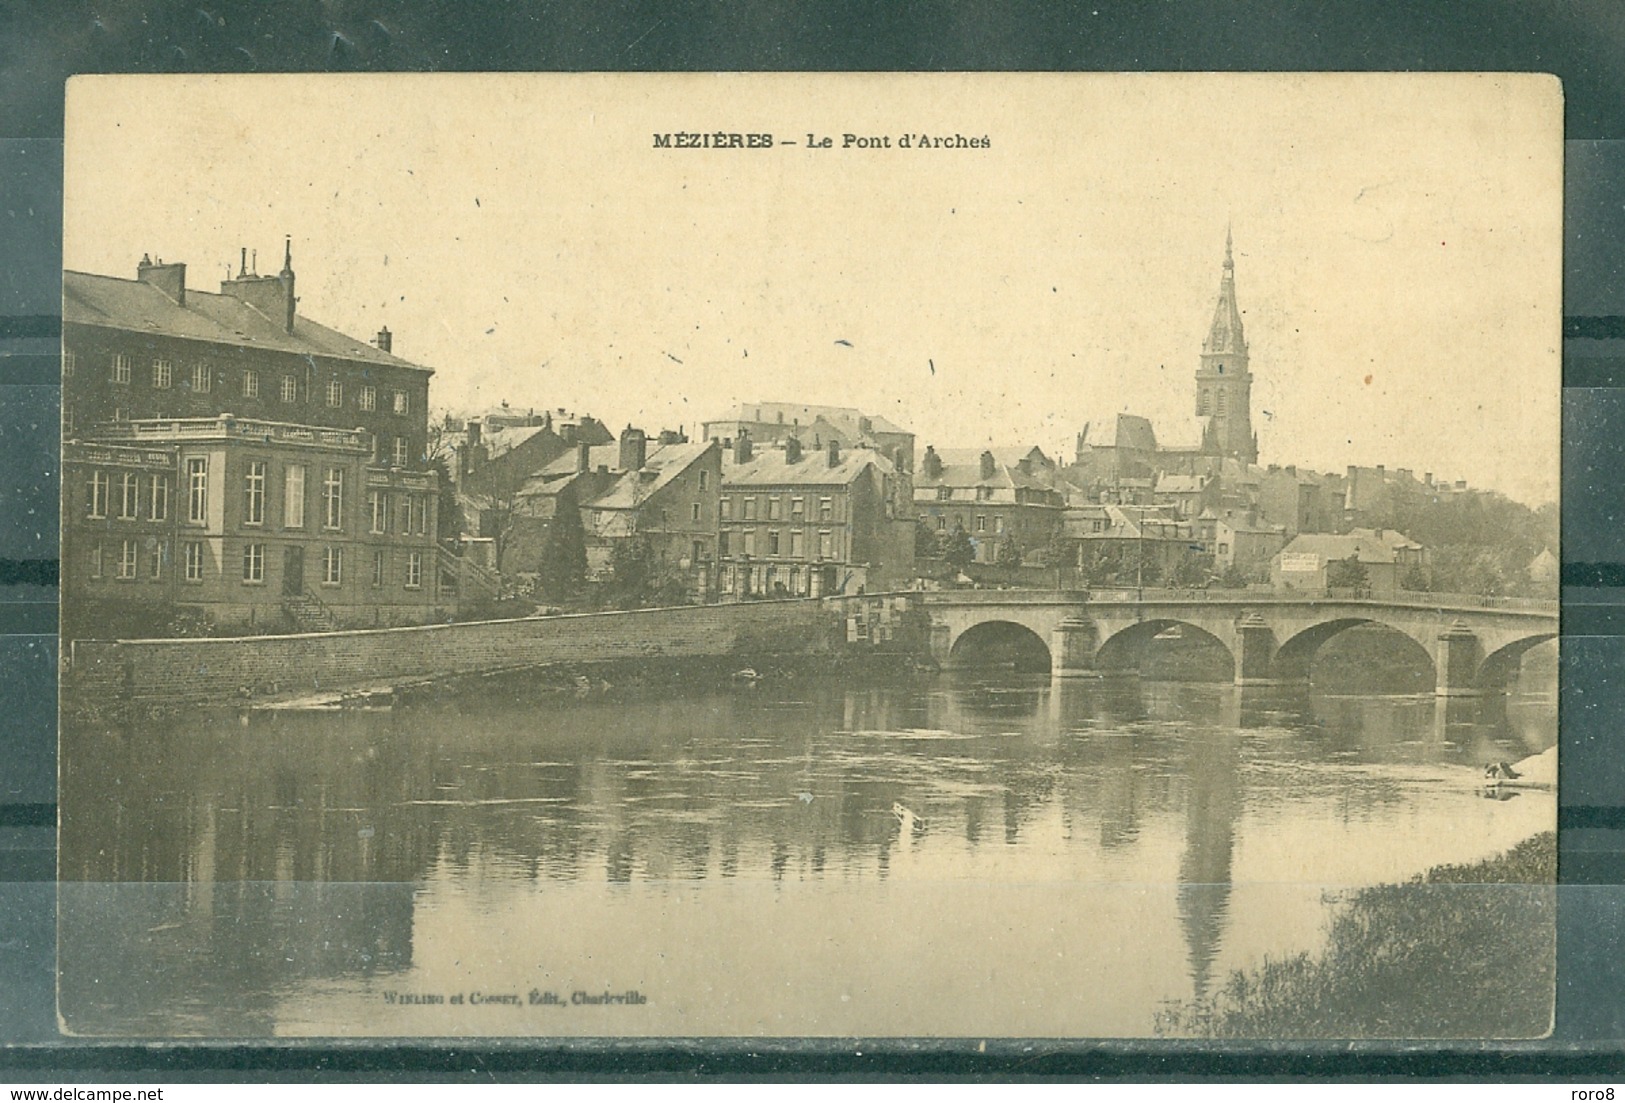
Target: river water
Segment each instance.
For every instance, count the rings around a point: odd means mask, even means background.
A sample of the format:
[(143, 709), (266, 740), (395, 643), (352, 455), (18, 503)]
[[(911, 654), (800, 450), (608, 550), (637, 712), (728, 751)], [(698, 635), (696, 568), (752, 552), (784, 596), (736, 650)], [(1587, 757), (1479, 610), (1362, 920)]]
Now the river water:
[(223, 708), (128, 725), (85, 723), (63, 731), (60, 1004), (69, 1031), (95, 1035), (778, 1035), (1147, 1036), (1161, 1006), (1212, 991), (1231, 971), (1322, 946), (1330, 913), (1351, 889), (1493, 855), (1556, 822), (1551, 792), (1483, 793), (1481, 764), (1548, 748), (1557, 732), (1552, 693), (1443, 705), (1430, 696), (1351, 695), (1128, 680), (1065, 683), (1007, 673), (934, 674), (862, 689), (832, 678), (791, 679), (713, 692), (476, 697), (376, 711), (241, 713)]

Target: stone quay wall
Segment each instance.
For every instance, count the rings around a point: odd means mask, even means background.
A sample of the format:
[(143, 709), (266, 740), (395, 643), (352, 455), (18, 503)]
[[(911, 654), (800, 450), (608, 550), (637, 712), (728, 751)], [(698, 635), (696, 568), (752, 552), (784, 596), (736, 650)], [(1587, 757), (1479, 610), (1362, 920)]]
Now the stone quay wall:
[(753, 658), (823, 654), (904, 644), (904, 627), (914, 598), (906, 595), (862, 595), (594, 613), (389, 629), (256, 637), (72, 641), (62, 685), (66, 694), (124, 700), (221, 701), (327, 692), (546, 665), (735, 656), (747, 667)]

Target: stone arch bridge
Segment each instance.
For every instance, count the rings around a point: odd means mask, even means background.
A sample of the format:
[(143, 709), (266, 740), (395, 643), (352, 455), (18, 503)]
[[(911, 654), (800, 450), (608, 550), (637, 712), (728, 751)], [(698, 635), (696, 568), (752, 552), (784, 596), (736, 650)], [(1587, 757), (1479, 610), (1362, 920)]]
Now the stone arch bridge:
[(931, 657), (944, 669), (968, 664), (987, 642), (1026, 630), (1047, 648), (1054, 678), (1084, 677), (1132, 669), (1149, 640), (1176, 627), (1210, 637), (1229, 651), (1238, 685), (1270, 685), (1306, 681), (1315, 651), (1338, 633), (1359, 625), (1380, 624), (1415, 640), (1433, 659), (1438, 696), (1502, 692), (1527, 650), (1558, 635), (1557, 602), (1422, 594), (1390, 598), (1284, 595), (1194, 591), (1088, 593), (1059, 591), (960, 591), (923, 594), (931, 622)]

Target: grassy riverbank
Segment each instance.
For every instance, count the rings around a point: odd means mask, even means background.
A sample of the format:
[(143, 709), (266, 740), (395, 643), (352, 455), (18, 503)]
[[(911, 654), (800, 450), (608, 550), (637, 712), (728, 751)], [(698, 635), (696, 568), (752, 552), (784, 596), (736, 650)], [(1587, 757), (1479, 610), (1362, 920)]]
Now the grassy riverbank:
[(1495, 858), (1469, 865), (1436, 867), (1408, 883), (1362, 889), (1337, 906), (1325, 949), (1317, 955), (1303, 954), (1234, 974), (1206, 999), (1171, 1004), (1158, 1013), (1155, 1027), (1160, 1035), (1219, 1038), (1512, 1038), (1544, 1036), (1550, 1029), (1555, 987), (1556, 835), (1547, 831)]

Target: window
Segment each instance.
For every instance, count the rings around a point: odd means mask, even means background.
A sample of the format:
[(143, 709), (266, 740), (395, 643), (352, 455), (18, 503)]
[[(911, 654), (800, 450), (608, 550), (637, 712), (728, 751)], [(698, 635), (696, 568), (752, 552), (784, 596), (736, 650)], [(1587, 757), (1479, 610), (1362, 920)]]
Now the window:
[(1224, 416), (1227, 412), (1227, 392), (1221, 388), (1216, 394), (1216, 413)]
[(833, 518), (833, 502), (832, 498), (822, 496), (819, 500), (819, 520), (828, 521)]
[(172, 384), (172, 362), (166, 359), (158, 359), (153, 362), (153, 388), (158, 389), (169, 389)]
[(306, 468), (301, 465), (290, 465), (285, 470), (284, 503), (284, 526), (288, 528), (303, 528), (305, 523)]
[(994, 529), (996, 533), (1003, 533), (1005, 529), (1004, 519), (1002, 515), (994, 515)]
[(249, 543), (244, 545), (243, 560), (243, 572), (242, 579), (245, 584), (262, 584), (264, 580), (264, 545), (260, 543)]
[(754, 530), (746, 530), (742, 535), (742, 551), (745, 556), (755, 555), (755, 540), (756, 534)]
[(247, 525), (260, 525), (264, 522), (267, 463), (263, 461), (249, 461), (245, 477), (243, 523)]
[(776, 530), (768, 532), (768, 554), (775, 556), (780, 555), (780, 532)]
[(201, 582), (204, 577), (203, 545), (198, 542), (188, 542), (184, 548), (184, 576), (187, 582)]
[(120, 483), (120, 504), (119, 515), (120, 519), (129, 520), (137, 519), (139, 512), (139, 476), (131, 471), (121, 474)]
[(407, 554), (405, 580), (404, 585), (406, 589), (420, 589), (422, 584), (423, 553), (418, 551), (412, 551)]
[(1208, 388), (1203, 388), (1200, 393), (1199, 399), (1198, 410), (1198, 415), (1207, 415), (1210, 413), (1211, 401), (1211, 390)]
[(767, 498), (767, 513), (766, 515), (768, 520), (776, 520), (780, 519), (781, 507), (782, 503), (779, 496), (775, 495)]
[(210, 365), (206, 363), (197, 363), (193, 365), (191, 376), (192, 382), (192, 390), (196, 393), (209, 393), (212, 387), (212, 370)]
[(102, 471), (94, 471), (89, 482), (87, 517), (91, 519), (101, 519), (107, 517), (108, 501), (110, 494), (110, 476)]
[(99, 542), (91, 546), (89, 550), (89, 561), (88, 566), (90, 577), (96, 579), (102, 578), (103, 572), (103, 547)]
[(381, 550), (374, 550), (372, 558), (372, 576), (371, 585), (376, 588), (384, 586), (386, 577), (386, 553)]
[(986, 532), (987, 528), (987, 520), (986, 515), (977, 515), (975, 518), (975, 531), (980, 532)]
[(401, 391), (394, 393), (394, 413), (398, 415), (407, 415), (410, 411), (410, 397), (408, 393)]
[(798, 521), (803, 519), (805, 515), (805, 503), (803, 498), (797, 497), (791, 499), (790, 515), (791, 519)]
[(698, 472), (698, 486), (700, 491), (705, 491), (708, 487), (708, 471), (703, 469)]
[(800, 529), (790, 530), (789, 553), (792, 558), (801, 558), (804, 554), (804, 532)]
[(150, 579), (155, 580), (161, 579), (167, 548), (162, 542), (155, 542), (150, 546), (148, 562), (148, 574)]
[(132, 539), (121, 540), (120, 553), (117, 568), (117, 575), (118, 579), (133, 580), (136, 576), (138, 551), (136, 541)]
[(361, 410), (369, 412), (376, 410), (376, 387), (369, 385), (364, 385), (361, 389), (359, 397), (359, 405)]
[(343, 520), (343, 492), (344, 472), (342, 468), (331, 467), (326, 470), (323, 483), (323, 527), (332, 530), (341, 529)]
[(702, 519), (702, 507), (700, 502), (695, 502), (691, 504), (691, 521), (699, 523)]
[(127, 354), (114, 354), (112, 362), (112, 377), (114, 383), (127, 384), (131, 381), (132, 368), (131, 359)]
[(720, 519), (726, 521), (732, 519), (733, 513), (733, 500), (729, 497), (724, 497), (720, 499)]
[(418, 505), (416, 516), (416, 533), (420, 535), (427, 535), (428, 500), (419, 496), (416, 500)]
[(697, 540), (692, 542), (691, 561), (696, 564), (706, 560), (705, 549), (705, 544), (701, 541)]
[(168, 475), (153, 474), (150, 479), (149, 492), (149, 519), (156, 521), (167, 521), (168, 507), (168, 500), (170, 489), (170, 480)]
[(409, 445), (406, 437), (396, 437), (393, 446), (393, 461), (395, 466), (402, 467), (406, 466), (408, 462)]
[(375, 534), (387, 533), (389, 525), (388, 514), (389, 497), (386, 491), (372, 489), (369, 493), (369, 506), (371, 521), (370, 531)]
[(188, 509), (188, 522), (198, 524), (206, 523), (208, 514), (208, 459), (200, 457), (187, 459), (189, 504)]
[(753, 496), (747, 496), (742, 500), (743, 512), (742, 516), (744, 520), (755, 520), (757, 511), (757, 499)]
[(341, 381), (335, 379), (328, 382), (326, 398), (327, 406), (332, 407), (338, 407), (342, 405), (343, 397), (343, 386)]
[(819, 541), (819, 558), (826, 559), (832, 558), (834, 553), (834, 549), (832, 534), (829, 530), (820, 530), (818, 535)]
[(76, 367), (76, 356), (73, 351), (64, 349), (62, 357), (62, 373), (64, 378), (69, 378), (73, 377)]
[(258, 398), (260, 393), (259, 382), (259, 374), (257, 370), (249, 369), (244, 371), (242, 379), (242, 393), (244, 397), (253, 398)]
[(719, 557), (727, 557), (730, 553), (730, 533), (727, 531), (723, 531), (718, 534), (718, 551)]
[(324, 548), (322, 566), (323, 570), (322, 585), (335, 586), (342, 584), (342, 549), (331, 546)]
[(280, 396), (283, 403), (295, 403), (298, 398), (298, 381), (294, 375), (284, 375), (281, 382)]

